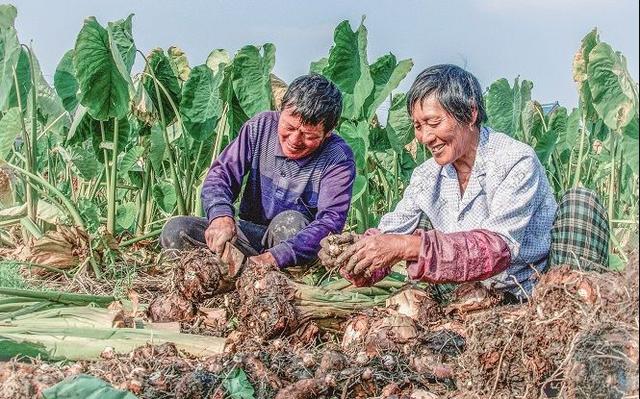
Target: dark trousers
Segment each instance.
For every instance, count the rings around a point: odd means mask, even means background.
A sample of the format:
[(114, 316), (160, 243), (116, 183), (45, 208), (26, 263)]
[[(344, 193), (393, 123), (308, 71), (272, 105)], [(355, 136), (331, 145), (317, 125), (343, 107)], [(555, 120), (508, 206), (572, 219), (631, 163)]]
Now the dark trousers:
[[(257, 224), (240, 219), (236, 221), (237, 235), (235, 246), (248, 256), (255, 256), (276, 245), (291, 238), (311, 222), (306, 216), (297, 211), (289, 210), (276, 215), (268, 226)], [(170, 219), (165, 225), (160, 236), (160, 244), (164, 249), (185, 250), (206, 246), (205, 231), (209, 224), (207, 218), (191, 216), (178, 216)]]

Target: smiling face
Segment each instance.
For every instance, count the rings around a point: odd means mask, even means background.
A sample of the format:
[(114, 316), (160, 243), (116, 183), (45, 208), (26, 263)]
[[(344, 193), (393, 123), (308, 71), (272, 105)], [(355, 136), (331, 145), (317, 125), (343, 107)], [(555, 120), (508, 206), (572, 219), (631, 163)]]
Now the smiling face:
[(299, 159), (309, 155), (319, 148), (324, 141), (331, 133), (325, 133), (322, 123), (315, 125), (307, 125), (302, 123), (301, 117), (294, 112), (294, 108), (287, 107), (281, 112), (278, 124), (278, 133), (279, 139), (284, 155), (290, 159)]
[(436, 162), (440, 165), (444, 165), (457, 162), (470, 157), (473, 164), (478, 136), (478, 129), (475, 125), (476, 113), (468, 124), (461, 124), (443, 108), (439, 101), (434, 96), (430, 96), (421, 102), (416, 103), (412, 109), (412, 118), (414, 125), (416, 139), (428, 148)]

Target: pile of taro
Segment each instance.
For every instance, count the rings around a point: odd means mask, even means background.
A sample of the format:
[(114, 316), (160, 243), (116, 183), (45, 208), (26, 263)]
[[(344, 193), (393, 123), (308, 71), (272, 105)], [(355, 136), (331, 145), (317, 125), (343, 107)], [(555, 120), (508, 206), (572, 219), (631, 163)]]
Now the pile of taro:
[(181, 321), (183, 331), (227, 337), (226, 353), (199, 360), (178, 352), (172, 344), (143, 347), (128, 355), (116, 355), (106, 350), (100, 361), (55, 365), (35, 360), (15, 360), (0, 366), (0, 398), (35, 398), (45, 389), (71, 375), (82, 373), (93, 375), (143, 398), (229, 398), (223, 379), (235, 370), (242, 368), (253, 388), (255, 398), (627, 398), (638, 397), (638, 260), (631, 261), (625, 272), (584, 272), (560, 267), (541, 276), (531, 297), (525, 304), (504, 305), (500, 296), (475, 283), (458, 286), (445, 303), (434, 300), (431, 292), (409, 285), (379, 306), (347, 315), (327, 309), (309, 312), (299, 285), (280, 272), (262, 267), (247, 267), (235, 283), (235, 291), (218, 260), (200, 251), (184, 258), (169, 279), (164, 294), (150, 304), (146, 317), (160, 321)]

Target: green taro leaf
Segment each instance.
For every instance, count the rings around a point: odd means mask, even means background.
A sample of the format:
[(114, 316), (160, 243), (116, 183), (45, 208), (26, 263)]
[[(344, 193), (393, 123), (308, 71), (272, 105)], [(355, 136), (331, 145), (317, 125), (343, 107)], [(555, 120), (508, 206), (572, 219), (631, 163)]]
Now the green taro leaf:
[(223, 49), (215, 49), (209, 54), (205, 63), (215, 74), (217, 74), (222, 64), (227, 65), (231, 64), (231, 59), (227, 51)]
[(363, 173), (366, 169), (366, 158), (369, 150), (368, 127), (368, 123), (365, 121), (352, 122), (354, 121), (345, 121), (340, 125), (339, 132), (340, 136), (344, 139), (351, 148), (353, 152), (356, 163), (356, 168), (359, 173)]
[(0, 29), (4, 29), (14, 27), (15, 20), (17, 16), (17, 9), (13, 5), (9, 4), (0, 4)]
[(528, 101), (525, 105), (522, 114), (522, 129), (525, 141), (529, 144), (534, 145), (533, 140), (542, 137), (544, 130), (544, 113), (540, 104), (536, 101)]
[(159, 182), (153, 186), (152, 193), (154, 199), (159, 208), (163, 211), (168, 214), (172, 213), (176, 205), (177, 199), (176, 193), (174, 187), (172, 183), (165, 181), (161, 181), (163, 182)]
[(81, 147), (69, 147), (65, 148), (58, 145), (57, 150), (61, 155), (64, 161), (71, 165), (71, 167), (75, 173), (85, 180), (90, 180), (97, 176), (99, 165), (93, 152)]
[(68, 378), (43, 391), (42, 395), (44, 399), (136, 399), (136, 396), (129, 391), (119, 390), (106, 382), (96, 377), (83, 374), (68, 377)]
[(116, 224), (123, 230), (133, 230), (137, 217), (138, 208), (135, 203), (131, 202), (127, 202), (118, 204), (116, 212)]
[(144, 148), (141, 146), (133, 146), (124, 154), (122, 158), (118, 163), (118, 172), (119, 176), (123, 177), (128, 175), (129, 171), (131, 171), (134, 167), (142, 158), (144, 154)]
[(517, 137), (521, 129), (521, 119), (524, 106), (531, 98), (531, 90), (533, 85), (530, 81), (524, 80), (519, 84), (519, 77), (514, 80), (513, 89), (510, 85), (507, 80), (503, 78), (493, 83), (489, 88), (485, 96), (485, 102), (488, 119), (487, 125), (497, 131), (513, 136)]
[(14, 87), (13, 71), (16, 67), (21, 53), (21, 48), (18, 40), (16, 31), (12, 25), (4, 28), (0, 28), (0, 111), (5, 111), (8, 107), (9, 97), (13, 85)]
[(397, 94), (392, 99), (392, 103), (388, 111), (387, 124), (385, 129), (390, 143), (392, 147), (396, 152), (401, 153), (406, 145), (410, 143), (415, 137), (414, 129), (412, 120), (407, 111), (406, 106), (406, 94)]
[(354, 33), (348, 21), (342, 21), (334, 31), (334, 44), (330, 51), (326, 67), (323, 70), (323, 74), (338, 86), (343, 96), (343, 108), (342, 117), (346, 119), (358, 119), (362, 113), (364, 104), (374, 88), (374, 83), (370, 71), (367, 58), (367, 30), (362, 22), (359, 27)]
[[(639, 125), (638, 116), (637, 114), (624, 129), (622, 139), (620, 143), (623, 156), (623, 161), (633, 172), (637, 176), (639, 173)], [(637, 198), (637, 190), (636, 192), (636, 200)]]
[[(145, 73), (142, 81), (145, 88), (155, 107), (167, 127), (171, 125), (176, 117), (175, 110), (179, 106), (181, 99), (181, 88), (177, 77), (171, 65), (171, 62), (162, 49), (157, 48), (152, 51), (147, 58), (148, 62), (145, 68)], [(157, 81), (157, 88), (153, 76)]]
[(19, 109), (17, 107), (9, 109), (0, 120), (0, 160), (6, 160), (13, 148), (16, 137), (19, 135), (22, 129), (20, 119), (22, 116)]
[(374, 84), (373, 91), (364, 104), (364, 114), (370, 121), (374, 116), (377, 109), (406, 76), (413, 67), (413, 62), (409, 59), (396, 62), (396, 57), (392, 54), (388, 54), (379, 58), (370, 68), (371, 74)]
[(166, 149), (166, 144), (164, 136), (163, 129), (159, 124), (155, 124), (151, 129), (149, 149), (149, 159), (151, 166), (158, 176), (162, 174), (162, 165)]
[(113, 43), (117, 49), (126, 70), (125, 74), (122, 70), (123, 75), (129, 76), (133, 65), (135, 64), (136, 48), (132, 34), (132, 20), (133, 14), (130, 14), (127, 18), (113, 22), (108, 23), (108, 29), (110, 32)]
[(68, 50), (60, 61), (54, 75), (54, 86), (57, 93), (61, 98), (64, 108), (69, 112), (74, 112), (78, 104), (78, 100), (77, 95), (79, 87), (78, 82), (75, 76), (75, 72), (73, 64), (73, 56), (74, 50)]
[[(59, 135), (65, 134), (71, 123), (70, 117), (64, 108), (61, 100), (54, 90), (45, 79), (36, 56), (32, 52), (31, 58), (35, 75), (37, 103), (38, 112), (41, 117), (41, 122), (45, 127), (45, 129), (50, 130)], [(27, 109), (29, 110), (32, 105), (31, 103), (32, 99), (28, 95)]]
[(310, 73), (321, 74), (323, 74), (323, 69), (327, 66), (328, 62), (328, 58), (324, 57), (317, 61), (311, 62), (310, 67)]
[(352, 194), (351, 203), (354, 204), (366, 191), (368, 183), (368, 179), (363, 175), (357, 174), (355, 178), (352, 190)]
[(190, 73), (191, 69), (185, 52), (181, 49), (175, 46), (170, 46), (167, 51), (171, 65), (176, 75), (180, 80), (184, 82), (188, 80)]
[(100, 220), (101, 216), (100, 209), (94, 202), (88, 199), (84, 198), (79, 198), (77, 207), (84, 222), (86, 226), (90, 232), (96, 232), (101, 225)]
[(22, 47), (16, 68), (16, 77), (18, 90), (16, 90), (15, 81), (9, 94), (8, 104), (9, 108), (16, 107), (20, 107), (24, 110), (26, 106), (28, 97), (29, 89), (30, 91), (32, 85), (31, 74), (31, 70), (29, 62), (29, 58), (27, 50)]
[(182, 99), (180, 106), (180, 110), (187, 132), (195, 139), (199, 141), (208, 141), (213, 137), (217, 125), (222, 113), (222, 101), (220, 98), (220, 86), (222, 82), (223, 73), (214, 74), (212, 70), (205, 65), (201, 65), (194, 68), (191, 72), (189, 79), (184, 85)]
[(239, 368), (234, 368), (225, 378), (222, 383), (229, 396), (233, 399), (254, 399), (255, 392), (244, 371)]
[(85, 20), (84, 25), (77, 37), (74, 54), (73, 61), (80, 90), (79, 102), (87, 108), (90, 115), (94, 118), (100, 120), (107, 120), (111, 118), (124, 118), (129, 110), (129, 90), (128, 79), (123, 76), (115, 59), (121, 55), (113, 51), (109, 43), (109, 35), (106, 29), (99, 24), (94, 17), (90, 17)]
[(583, 111), (586, 120), (593, 121), (597, 117), (597, 113), (593, 106), (591, 92), (589, 85), (587, 73), (587, 67), (589, 60), (589, 55), (592, 49), (600, 42), (597, 30), (595, 28), (582, 39), (580, 48), (577, 51), (573, 60), (573, 78), (578, 87), (580, 101), (579, 106)]
[(610, 129), (617, 130), (624, 128), (638, 112), (638, 99), (636, 89), (636, 85), (627, 68), (625, 57), (620, 53), (615, 51), (607, 44), (601, 42), (594, 47), (589, 54), (589, 61), (587, 67), (587, 75), (594, 108)]
[(275, 46), (270, 43), (266, 43), (261, 49), (255, 46), (245, 46), (238, 52), (234, 58), (233, 65), (233, 77), (232, 84), (234, 93), (245, 115), (250, 118), (262, 111), (270, 110), (273, 102), (272, 95), (270, 74), (275, 61)]

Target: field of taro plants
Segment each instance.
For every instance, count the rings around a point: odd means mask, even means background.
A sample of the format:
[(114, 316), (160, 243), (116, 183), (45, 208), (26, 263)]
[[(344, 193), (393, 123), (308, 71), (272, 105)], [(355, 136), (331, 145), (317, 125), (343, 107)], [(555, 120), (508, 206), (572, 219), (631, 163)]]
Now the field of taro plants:
[[(574, 186), (596, 189), (607, 209), (611, 228), (610, 265), (600, 272), (562, 268), (543, 274), (527, 304), (498, 306), (499, 296), (477, 284), (434, 286), (408, 281), (401, 267), (373, 287), (355, 288), (330, 269), (278, 271), (253, 266), (235, 274), (219, 257), (206, 250), (192, 251), (175, 261), (161, 252), (156, 239), (165, 221), (173, 215), (201, 214), (200, 187), (210, 164), (237, 133), (242, 124), (258, 112), (277, 109), (288, 84), (273, 74), (276, 52), (275, 44), (247, 45), (234, 53), (215, 48), (205, 60), (192, 60), (179, 47), (139, 49), (132, 34), (133, 15), (111, 23), (88, 17), (59, 63), (51, 81), (45, 79), (33, 49), (22, 42), (14, 26), (18, 11), (12, 5), (0, 5), (0, 398), (547, 398), (638, 398), (638, 85), (629, 72), (623, 55), (601, 40), (596, 28), (584, 36), (567, 68), (572, 68), (579, 101), (574, 106), (541, 104), (532, 97), (534, 83), (520, 78), (496, 80), (484, 92), (490, 127), (533, 146), (558, 197)], [(347, 229), (359, 232), (377, 225), (379, 218), (397, 204), (414, 168), (430, 156), (415, 140), (404, 94), (396, 90), (414, 66), (412, 59), (398, 60), (391, 52), (373, 61), (367, 57), (367, 30), (363, 22), (354, 30), (347, 20), (337, 26), (326, 57), (310, 63), (309, 70), (326, 76), (340, 88), (345, 103), (337, 132), (349, 143), (356, 157), (357, 175)], [(388, 115), (379, 119), (382, 104)]]

